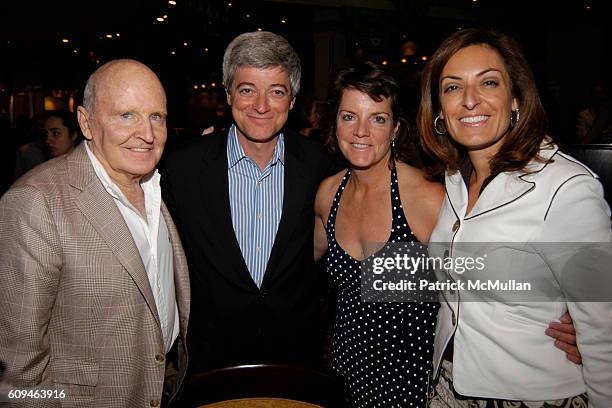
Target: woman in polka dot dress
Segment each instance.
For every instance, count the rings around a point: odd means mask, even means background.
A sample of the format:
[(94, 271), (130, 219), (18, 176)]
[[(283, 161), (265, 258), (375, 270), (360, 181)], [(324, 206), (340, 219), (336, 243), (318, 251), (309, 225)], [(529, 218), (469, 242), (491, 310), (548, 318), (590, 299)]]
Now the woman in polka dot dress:
[(335, 120), (329, 131), (328, 144), (345, 159), (348, 169), (325, 180), (319, 188), (315, 206), (315, 257), (328, 250), (326, 268), (338, 290), (332, 354), (332, 368), (345, 380), (347, 397), (352, 407), (425, 407), (433, 344), (433, 339), (438, 303), (424, 303), (362, 302), (361, 297), (361, 260), (372, 255), (371, 242), (427, 242), (437, 219), (443, 196), (442, 185), (426, 180), (421, 171), (407, 164), (409, 141), (405, 124), (400, 118), (397, 83), (373, 63), (364, 63), (339, 73), (335, 83)]

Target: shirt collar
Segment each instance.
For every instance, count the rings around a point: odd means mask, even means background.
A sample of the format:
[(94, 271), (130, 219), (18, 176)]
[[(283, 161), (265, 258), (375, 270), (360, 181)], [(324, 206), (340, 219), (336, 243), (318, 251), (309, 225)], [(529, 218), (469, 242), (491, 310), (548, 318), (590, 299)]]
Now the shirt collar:
[[(227, 146), (228, 168), (232, 168), (243, 159), (248, 157), (245, 153), (238, 139), (235, 123), (229, 129)], [(273, 154), (267, 166), (275, 165), (278, 162), (284, 165), (284, 134), (280, 132)]]

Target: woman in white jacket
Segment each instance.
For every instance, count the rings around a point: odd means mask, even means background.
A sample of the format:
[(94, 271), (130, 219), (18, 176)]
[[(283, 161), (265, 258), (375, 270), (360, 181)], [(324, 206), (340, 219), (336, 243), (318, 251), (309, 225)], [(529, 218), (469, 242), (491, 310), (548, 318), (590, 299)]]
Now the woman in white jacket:
[[(518, 45), (506, 35), (494, 31), (467, 29), (455, 33), (444, 42), (432, 57), (422, 76), (422, 92), (418, 123), (424, 147), (439, 163), (430, 169), (432, 175), (445, 175), (446, 195), (438, 222), (430, 241), (440, 243), (446, 257), (487, 255), (485, 270), (460, 273), (455, 270), (443, 271), (450, 280), (531, 283), (533, 291), (517, 292), (503, 286), (478, 291), (452, 290), (444, 292), (436, 329), (434, 367), (437, 382), (429, 400), (429, 407), (549, 407), (612, 407), (612, 304), (609, 298), (612, 231), (610, 223), (610, 210), (603, 198), (602, 186), (591, 171), (573, 158), (562, 153), (546, 134), (546, 118), (531, 71)], [(571, 364), (542, 331), (548, 322), (568, 309), (576, 328), (578, 346), (583, 358), (583, 367)]]

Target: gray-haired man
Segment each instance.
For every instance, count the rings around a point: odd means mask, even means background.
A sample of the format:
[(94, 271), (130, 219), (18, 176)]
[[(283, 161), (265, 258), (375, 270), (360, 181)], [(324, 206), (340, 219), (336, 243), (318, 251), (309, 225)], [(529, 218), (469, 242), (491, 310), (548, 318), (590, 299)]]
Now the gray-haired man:
[(249, 363), (279, 362), (315, 365), (321, 361), (321, 333), (318, 316), (319, 293), (317, 276), (313, 268), (313, 202), (319, 182), (329, 173), (330, 162), (319, 144), (283, 129), (299, 88), (301, 71), (299, 58), (285, 39), (271, 32), (254, 32), (240, 35), (229, 44), (224, 55), (223, 72), (228, 101), (234, 122), (227, 132), (210, 135), (167, 157), (163, 174), (164, 197), (175, 219), (184, 243), (192, 278), (193, 318), (190, 330), (193, 369)]

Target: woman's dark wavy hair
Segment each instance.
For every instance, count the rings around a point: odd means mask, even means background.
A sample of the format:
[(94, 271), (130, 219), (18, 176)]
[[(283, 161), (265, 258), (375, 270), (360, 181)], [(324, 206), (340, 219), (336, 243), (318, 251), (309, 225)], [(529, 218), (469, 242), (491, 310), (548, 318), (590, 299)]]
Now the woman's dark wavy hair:
[(44, 116), (46, 120), (47, 119), (52, 117), (56, 117), (61, 120), (63, 125), (68, 129), (69, 135), (71, 135), (75, 132), (79, 132), (80, 128), (76, 116), (76, 114), (67, 110), (54, 110), (52, 111), (47, 111)]
[(443, 69), (452, 56), (462, 49), (472, 45), (483, 45), (496, 51), (501, 57), (509, 75), (512, 96), (517, 100), (520, 113), (520, 119), (509, 130), (498, 153), (493, 157), (490, 164), (491, 174), (496, 174), (507, 171), (515, 171), (523, 169), (530, 160), (537, 159), (541, 144), (546, 137), (547, 125), (547, 117), (540, 100), (532, 72), (521, 48), (513, 39), (502, 33), (485, 29), (471, 28), (456, 32), (444, 41), (431, 58), (423, 72), (421, 80), (421, 99), (417, 119), (417, 124), (423, 149), (436, 160), (428, 164), (428, 171), (430, 176), (443, 174), (445, 170), (459, 170), (466, 154), (464, 149), (452, 140), (448, 134), (438, 135), (434, 128), (434, 119), (441, 110), (439, 98), (440, 94), (439, 84)]
[(76, 138), (73, 143), (74, 146), (77, 146), (84, 138), (81, 132), (77, 119), (76, 114), (67, 110), (64, 109), (60, 110), (55, 110), (46, 112), (44, 116), (45, 120), (52, 117), (56, 117), (60, 119), (62, 123), (68, 130), (69, 136), (72, 137), (76, 133)]
[(337, 130), (337, 116), (343, 93), (348, 89), (354, 89), (366, 94), (378, 103), (388, 97), (391, 106), (393, 125), (400, 124), (394, 143), (395, 147), (391, 149), (391, 159), (390, 166), (396, 160), (409, 163), (414, 160), (413, 148), (407, 121), (404, 119), (399, 99), (400, 88), (398, 82), (389, 74), (376, 64), (368, 61), (358, 63), (339, 72), (335, 79), (329, 100), (324, 113), (323, 121), (324, 125), (323, 138), (326, 146), (337, 158), (342, 164), (348, 167), (349, 164), (340, 151), (336, 134)]

